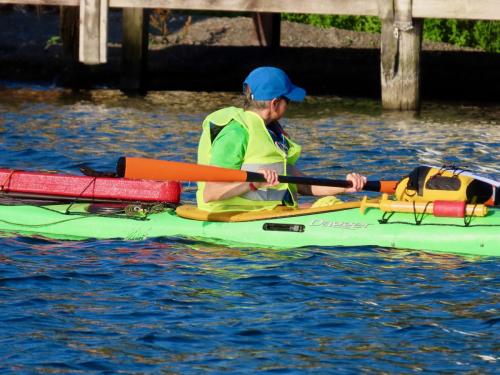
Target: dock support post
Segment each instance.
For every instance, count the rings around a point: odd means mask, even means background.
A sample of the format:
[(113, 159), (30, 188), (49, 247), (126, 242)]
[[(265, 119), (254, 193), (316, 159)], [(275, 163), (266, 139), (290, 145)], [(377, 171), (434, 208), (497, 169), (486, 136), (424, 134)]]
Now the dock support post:
[(80, 17), (79, 40), (79, 59), (82, 63), (90, 65), (101, 64), (107, 62), (107, 32), (108, 0), (80, 0)]
[(388, 109), (411, 110), (418, 110), (420, 105), (420, 58), (422, 34), (422, 20), (412, 18), (412, 0), (378, 0), (379, 14), (382, 23), (381, 44), (381, 75), (382, 107)]
[(257, 39), (260, 46), (269, 47), (273, 49), (278, 49), (280, 45), (281, 27), (281, 13), (254, 13), (253, 18)]
[(79, 30), (80, 8), (77, 6), (60, 6), (60, 33), (62, 44), (64, 67), (60, 77), (58, 77), (58, 83), (75, 89), (80, 88), (87, 85), (89, 81), (87, 77), (87, 66), (79, 62)]
[(60, 33), (62, 44), (63, 53), (66, 58), (73, 60), (74, 63), (78, 60), (79, 42), (78, 44), (79, 36), (79, 8), (74, 6), (60, 6)]
[(123, 8), (123, 15), (122, 53), (121, 68), (121, 81), (120, 86), (123, 91), (139, 92), (144, 89), (144, 81), (146, 77), (147, 67), (148, 39), (149, 13), (142, 8)]

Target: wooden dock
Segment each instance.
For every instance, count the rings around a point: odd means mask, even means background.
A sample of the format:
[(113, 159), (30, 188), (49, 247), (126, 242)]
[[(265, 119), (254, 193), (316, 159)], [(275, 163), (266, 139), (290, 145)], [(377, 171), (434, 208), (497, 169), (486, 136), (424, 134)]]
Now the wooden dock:
[[(423, 18), (451, 18), (477, 20), (500, 20), (500, 0), (302, 0), (284, 0), (278, 3), (266, 0), (0, 0), (0, 4), (39, 5), (62, 6), (61, 16), (63, 25), (75, 25), (69, 34), (73, 36), (78, 35), (77, 46), (69, 49), (78, 52), (77, 60), (86, 65), (107, 63), (108, 8), (123, 8), (122, 81), (122, 87), (127, 90), (136, 90), (141, 88), (146, 69), (147, 51), (147, 8), (239, 12), (253, 12), (256, 30), (261, 45), (279, 49), (280, 29), (280, 13), (297, 13), (376, 16), (380, 18), (382, 24), (381, 51), (381, 81), (382, 103), (384, 108), (406, 110), (418, 109), (420, 104), (420, 61)], [(63, 40), (69, 39), (63, 35)]]

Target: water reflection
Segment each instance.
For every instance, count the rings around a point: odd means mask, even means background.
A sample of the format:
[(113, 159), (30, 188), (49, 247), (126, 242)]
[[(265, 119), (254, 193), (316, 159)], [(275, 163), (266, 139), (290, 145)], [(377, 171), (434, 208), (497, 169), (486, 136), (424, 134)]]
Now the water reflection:
[[(342, 248), (313, 248), (284, 250), (231, 248), (175, 239), (140, 241), (57, 241), (9, 236), (1, 238), (0, 263), (1, 335), (6, 345), (0, 346), (1, 372), (124, 372), (220, 373), (277, 371), (295, 373), (345, 373), (468, 372), (495, 373), (498, 362), (499, 263), (494, 259), (425, 254), (420, 252), (368, 247)], [(71, 91), (6, 87), (0, 90), (0, 165), (15, 168), (56, 170), (75, 173), (83, 162), (101, 169), (112, 169), (117, 158), (125, 154), (194, 162), (202, 118), (211, 111), (240, 99), (238, 95), (219, 93), (152, 92), (144, 98), (129, 98), (111, 90), (71, 93)], [(305, 103), (293, 106), (284, 124), (305, 148), (301, 167), (312, 175), (337, 177), (355, 169), (374, 178), (396, 179), (421, 163), (441, 164), (449, 161), (474, 168), (498, 179), (499, 128), (500, 108), (426, 104), (418, 116), (381, 111), (376, 101), (310, 97)], [(192, 189), (183, 199), (193, 199)]]
[[(2, 118), (0, 129), (4, 143), (2, 155), (8, 155), (6, 161), (11, 166), (39, 169), (54, 163), (51, 159), (60, 158), (60, 164), (53, 166), (72, 173), (80, 163), (89, 163), (112, 167), (116, 158), (124, 154), (194, 162), (201, 121), (206, 114), (224, 105), (240, 102), (241, 98), (234, 94), (187, 93), (183, 92), (151, 93), (143, 99), (126, 97), (115, 91), (103, 91), (88, 92), (81, 98), (63, 90), (34, 91), (0, 90)], [(424, 106), (420, 116), (395, 112), (382, 112), (374, 101), (348, 101), (335, 98), (310, 98), (305, 103), (292, 106), (289, 117), (284, 121), (289, 131), (305, 148), (301, 166), (310, 173), (326, 176), (339, 176), (354, 169), (374, 177), (393, 179), (405, 174), (417, 164), (454, 164), (480, 171), (494, 177), (499, 172), (497, 164), (500, 136), (498, 129), (499, 108), (458, 107), (438, 105)], [(39, 104), (32, 104), (33, 97), (38, 98)]]

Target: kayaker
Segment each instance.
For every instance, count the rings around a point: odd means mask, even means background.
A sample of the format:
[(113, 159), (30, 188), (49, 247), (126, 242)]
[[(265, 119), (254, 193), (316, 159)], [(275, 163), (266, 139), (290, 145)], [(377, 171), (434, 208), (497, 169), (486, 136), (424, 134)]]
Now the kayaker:
[(265, 176), (267, 182), (257, 183), (240, 182), (232, 183), (202, 182), (198, 183), (197, 200), (198, 208), (212, 212), (272, 209), (281, 205), (298, 208), (297, 194), (319, 196), (333, 196), (341, 193), (361, 191), (367, 179), (358, 173), (349, 173), (345, 179), (352, 181), (353, 187), (348, 189), (332, 187), (287, 184), (278, 182), (278, 175), (304, 176), (295, 165), (300, 155), (301, 147), (290, 138), (278, 121), (285, 115), (290, 101), (303, 101), (306, 94), (304, 89), (294, 85), (283, 70), (273, 67), (261, 67), (254, 70), (248, 75), (243, 84), (243, 92), (245, 97), (244, 108), (228, 107), (217, 111), (207, 116), (203, 123), (203, 129), (198, 148), (198, 163), (208, 165), (259, 172)]

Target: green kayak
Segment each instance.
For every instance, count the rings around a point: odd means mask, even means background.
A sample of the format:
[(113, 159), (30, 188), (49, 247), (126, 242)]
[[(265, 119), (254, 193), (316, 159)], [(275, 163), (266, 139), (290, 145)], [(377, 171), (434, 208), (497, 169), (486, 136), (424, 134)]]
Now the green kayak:
[(313, 246), (373, 246), (489, 256), (500, 256), (500, 209), (491, 207), (486, 216), (459, 218), (437, 217), (429, 214), (397, 213), (386, 215), (378, 209), (370, 208), (363, 214), (355, 204), (346, 204), (329, 209), (307, 209), (283, 214), (279, 217), (265, 217), (248, 221), (227, 222), (186, 219), (186, 211), (167, 208), (154, 213), (148, 213), (143, 217), (131, 217), (124, 213), (89, 213), (89, 204), (69, 204), (39, 206), (31, 205), (0, 205), (0, 232), (7, 234), (37, 236), (56, 239), (78, 240), (89, 239), (119, 239), (134, 240), (159, 237), (187, 238), (232, 246), (286, 248)]

